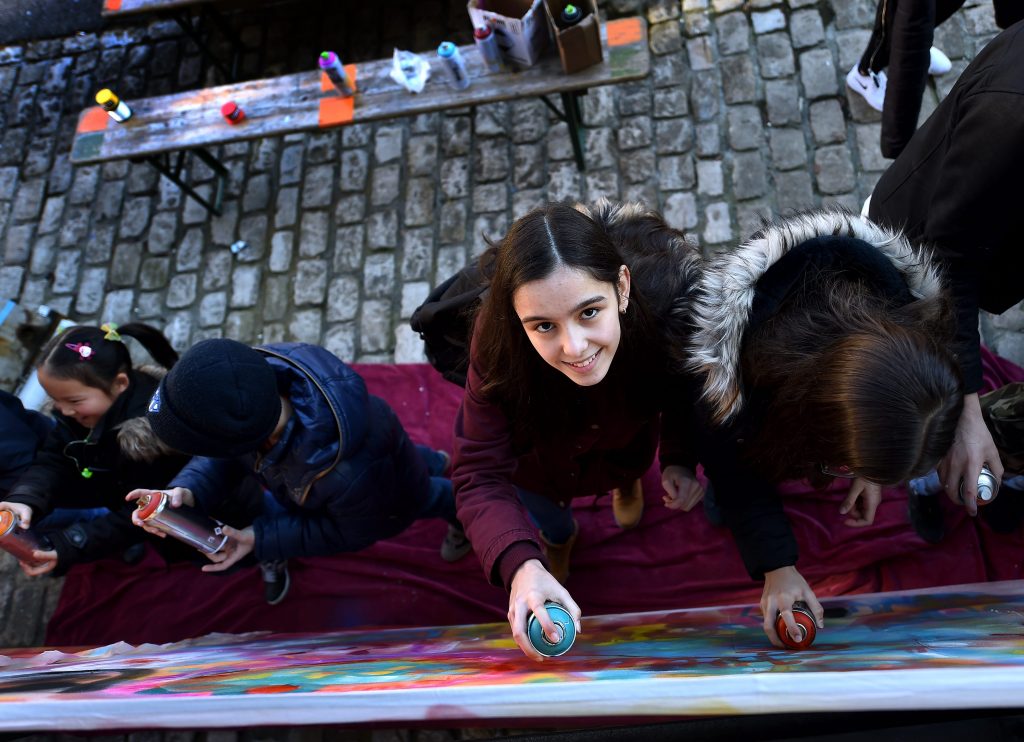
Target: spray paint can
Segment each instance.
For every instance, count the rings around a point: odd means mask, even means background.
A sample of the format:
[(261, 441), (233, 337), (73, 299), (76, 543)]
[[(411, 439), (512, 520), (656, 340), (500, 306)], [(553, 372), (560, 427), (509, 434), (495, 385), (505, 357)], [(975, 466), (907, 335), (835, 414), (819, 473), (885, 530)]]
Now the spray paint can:
[(494, 73), (501, 72), (504, 68), (504, 64), (496, 38), (492, 30), (489, 26), (474, 28), (474, 36), (476, 45), (482, 60), (489, 71)]
[(466, 89), (470, 84), (470, 80), (466, 70), (465, 63), (457, 47), (451, 42), (445, 41), (440, 44), (437, 51), (438, 56), (449, 73), (455, 88), (460, 89)]
[(229, 124), (235, 125), (243, 121), (246, 117), (244, 111), (233, 101), (229, 101), (222, 105), (221, 110), (222, 114)]
[[(996, 490), (996, 480), (994, 474), (987, 466), (983, 466), (979, 475), (977, 482), (977, 505), (981, 506), (986, 505), (993, 501)], [(963, 501), (964, 487), (963, 479), (959, 486), (959, 495), (961, 502)]]
[(565, 5), (560, 15), (561, 25), (563, 29), (568, 28), (576, 24), (582, 19), (584, 15), (581, 9), (572, 3)]
[(170, 497), (164, 492), (158, 491), (151, 495), (145, 495), (138, 499), (138, 516), (150, 526), (192, 546), (202, 552), (209, 554), (218, 552), (229, 539), (223, 532), (220, 523), (206, 516), (193, 508), (183, 505), (175, 509), (169, 505)]
[(552, 657), (564, 654), (573, 646), (576, 635), (575, 625), (571, 616), (563, 606), (553, 602), (545, 602), (545, 608), (559, 633), (559, 640), (555, 642), (551, 641), (544, 632), (540, 622), (532, 611), (528, 619), (528, 635), (533, 646), (541, 654)]
[(780, 610), (777, 614), (775, 622), (775, 630), (780, 640), (786, 648), (797, 650), (809, 648), (816, 638), (816, 626), (814, 617), (807, 605), (802, 601), (795, 601), (792, 608), (795, 620), (801, 633), (801, 638), (798, 642), (790, 636)]
[(10, 553), (20, 561), (32, 564), (37, 563), (33, 556), (33, 551), (40, 550), (47, 550), (35, 534), (29, 530), (21, 528), (18, 516), (13, 512), (2, 510), (0, 514), (0, 548)]
[(346, 71), (338, 55), (331, 51), (323, 51), (318, 58), (318, 63), (320, 68), (328, 77), (336, 88), (345, 96), (350, 96), (354, 95), (356, 91), (356, 87), (352, 80)]
[(123, 123), (129, 119), (133, 113), (129, 106), (122, 100), (110, 89), (104, 88), (97, 93), (95, 97), (96, 102), (104, 109), (113, 120), (119, 123)]

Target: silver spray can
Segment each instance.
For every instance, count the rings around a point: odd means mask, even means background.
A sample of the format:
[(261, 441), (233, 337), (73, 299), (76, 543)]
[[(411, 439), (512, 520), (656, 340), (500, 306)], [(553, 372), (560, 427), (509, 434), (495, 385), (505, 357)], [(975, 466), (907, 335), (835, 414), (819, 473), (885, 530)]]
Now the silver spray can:
[[(983, 465), (977, 481), (977, 505), (988, 505), (994, 498), (996, 490), (996, 480), (992, 471)], [(964, 486), (963, 480), (961, 480), (959, 488), (960, 499), (963, 500)]]
[(443, 64), (448, 71), (453, 83), (454, 87), (458, 89), (464, 89), (470, 85), (470, 80), (467, 73), (464, 61), (458, 48), (451, 42), (445, 41), (439, 45), (437, 53)]
[(488, 26), (474, 28), (474, 35), (476, 46), (484, 64), (490, 72), (495, 73), (503, 71), (504, 65), (500, 49), (492, 29)]
[(217, 553), (230, 538), (224, 534), (220, 523), (192, 508), (184, 505), (176, 508), (170, 506), (168, 493), (158, 491), (151, 495), (145, 495), (139, 498), (137, 507), (139, 517), (149, 525), (207, 554)]
[(32, 564), (37, 563), (33, 556), (33, 551), (40, 550), (47, 550), (32, 531), (21, 528), (18, 516), (12, 512), (0, 509), (0, 548), (10, 553), (20, 561)]

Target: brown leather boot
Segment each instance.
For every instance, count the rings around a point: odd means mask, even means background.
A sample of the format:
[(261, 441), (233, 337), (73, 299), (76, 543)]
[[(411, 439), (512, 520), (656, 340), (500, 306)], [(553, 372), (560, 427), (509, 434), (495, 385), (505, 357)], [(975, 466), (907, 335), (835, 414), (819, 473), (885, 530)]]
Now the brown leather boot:
[(549, 565), (549, 573), (560, 583), (564, 585), (569, 577), (569, 568), (571, 552), (579, 532), (578, 522), (574, 518), (572, 534), (564, 544), (551, 544), (542, 532), (540, 536)]
[(616, 524), (621, 528), (625, 530), (631, 529), (637, 526), (641, 520), (644, 508), (644, 497), (641, 479), (637, 479), (631, 485), (627, 492), (617, 488), (612, 490), (612, 498), (613, 514)]

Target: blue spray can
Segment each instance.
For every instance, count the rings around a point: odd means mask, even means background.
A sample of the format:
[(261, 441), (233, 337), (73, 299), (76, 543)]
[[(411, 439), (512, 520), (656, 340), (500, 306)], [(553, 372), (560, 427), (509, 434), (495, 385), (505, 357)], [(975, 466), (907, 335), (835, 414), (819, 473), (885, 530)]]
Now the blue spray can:
[(479, 27), (474, 29), (474, 36), (476, 45), (482, 60), (489, 71), (495, 73), (503, 71), (504, 65), (495, 35), (489, 26)]
[(538, 652), (546, 656), (559, 656), (566, 653), (573, 646), (576, 635), (575, 624), (571, 616), (563, 606), (553, 602), (545, 602), (545, 608), (560, 634), (559, 641), (553, 642), (548, 638), (535, 614), (531, 613), (528, 620), (528, 633), (531, 643)]
[(320, 68), (328, 77), (336, 88), (345, 96), (351, 96), (355, 94), (356, 88), (337, 54), (331, 51), (323, 51), (318, 58), (318, 63)]
[(470, 85), (470, 80), (466, 70), (465, 63), (457, 47), (451, 42), (445, 41), (439, 45), (437, 53), (452, 79), (454, 87), (458, 89), (464, 89)]

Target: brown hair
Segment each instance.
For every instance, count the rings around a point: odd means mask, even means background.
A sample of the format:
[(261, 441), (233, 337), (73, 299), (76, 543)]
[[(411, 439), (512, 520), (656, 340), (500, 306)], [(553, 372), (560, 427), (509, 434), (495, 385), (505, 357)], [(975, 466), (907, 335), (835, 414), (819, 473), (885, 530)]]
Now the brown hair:
[(622, 331), (617, 365), (653, 362), (676, 368), (675, 355), (682, 346), (687, 329), (684, 308), (696, 269), (696, 252), (680, 232), (669, 227), (661, 216), (636, 204), (615, 205), (603, 200), (590, 209), (555, 203), (536, 208), (516, 221), (496, 247), (494, 271), (489, 290), (476, 316), (473, 354), (484, 378), (482, 394), (500, 404), (520, 427), (528, 429), (538, 413), (550, 421), (566, 405), (562, 391), (570, 381), (544, 363), (530, 343), (514, 308), (513, 295), (524, 284), (545, 278), (562, 265), (587, 272), (593, 279), (617, 286), (620, 266), (627, 265), (632, 275), (628, 311), (619, 315)]
[(741, 367), (757, 428), (749, 438), (745, 453), (761, 473), (774, 481), (805, 477), (819, 487), (829, 483), (820, 466), (845, 466), (858, 476), (880, 484), (894, 484), (925, 473), (937, 463), (951, 445), (963, 402), (963, 383), (957, 361), (947, 347), (952, 338), (953, 322), (948, 299), (942, 294), (899, 306), (866, 292), (857, 283), (833, 279), (786, 302), (775, 316), (744, 339)]

